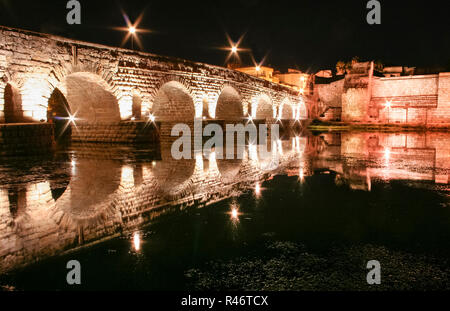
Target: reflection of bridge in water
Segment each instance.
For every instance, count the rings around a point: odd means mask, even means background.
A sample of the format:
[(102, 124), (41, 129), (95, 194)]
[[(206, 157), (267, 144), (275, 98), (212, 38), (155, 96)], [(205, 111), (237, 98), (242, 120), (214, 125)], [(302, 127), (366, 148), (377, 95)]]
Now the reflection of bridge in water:
[[(131, 230), (162, 215), (192, 206), (203, 206), (238, 195), (252, 188), (259, 182), (281, 170), (288, 163), (301, 157), (306, 145), (304, 137), (291, 140), (277, 141), (268, 147), (268, 153), (260, 157), (259, 146), (247, 145), (242, 148), (242, 155), (232, 160), (216, 158), (217, 149), (211, 152), (192, 152), (191, 159), (174, 160), (171, 155), (170, 144), (166, 143), (153, 150), (142, 150), (126, 147), (92, 144), (73, 145), (69, 153), (57, 154), (54, 159), (39, 159), (25, 169), (14, 168), (5, 175), (7, 184), (0, 189), (0, 272), (64, 252), (63, 251), (117, 236), (123, 231)], [(41, 175), (36, 171), (47, 171)]]
[[(450, 158), (450, 135), (442, 133), (325, 133), (316, 136), (288, 137), (269, 146), (269, 153), (262, 157), (256, 145), (247, 145), (243, 150), (242, 159), (227, 160), (217, 158), (218, 149), (212, 152), (192, 152), (192, 159), (176, 161), (170, 155), (170, 145), (163, 145), (155, 150), (93, 144), (74, 145), (69, 152), (57, 153), (54, 158), (31, 159), (17, 160), (17, 166), (10, 162), (2, 166), (3, 185), (0, 190), (0, 268), (2, 272), (76, 248), (119, 236), (124, 232), (132, 231), (162, 215), (193, 206), (205, 206), (256, 189), (261, 182), (277, 174), (299, 175), (299, 182), (303, 183), (310, 175), (329, 173), (337, 185), (345, 184), (355, 190), (370, 191), (373, 183), (400, 179), (437, 185), (448, 192), (448, 179)], [(24, 160), (29, 167), (23, 167)]]

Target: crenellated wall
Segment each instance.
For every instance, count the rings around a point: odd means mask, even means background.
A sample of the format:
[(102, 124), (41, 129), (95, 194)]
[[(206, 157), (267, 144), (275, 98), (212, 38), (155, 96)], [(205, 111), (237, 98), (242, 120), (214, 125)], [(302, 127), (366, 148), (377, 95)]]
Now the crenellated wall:
[(316, 85), (318, 106), (321, 112), (320, 119), (325, 121), (338, 120), (348, 123), (383, 124), (394, 124), (427, 127), (450, 127), (450, 94), (449, 89), (450, 73), (443, 73), (432, 75), (425, 75), (394, 77), (371, 77), (366, 67), (364, 72), (360, 71), (348, 74), (345, 79), (324, 85)]

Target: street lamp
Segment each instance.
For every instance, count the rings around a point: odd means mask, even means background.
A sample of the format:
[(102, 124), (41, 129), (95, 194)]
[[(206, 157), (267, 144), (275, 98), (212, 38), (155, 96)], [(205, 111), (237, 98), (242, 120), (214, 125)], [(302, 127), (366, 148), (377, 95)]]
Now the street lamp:
[(139, 26), (143, 18), (143, 14), (142, 12), (133, 24), (130, 20), (130, 19), (126, 13), (122, 10), (122, 14), (124, 18), (126, 23), (126, 27), (113, 27), (113, 29), (120, 31), (126, 32), (126, 35), (123, 40), (120, 46), (124, 46), (127, 42), (130, 37), (131, 37), (132, 43), (132, 48), (134, 51), (134, 42), (136, 39), (136, 42), (141, 50), (143, 49), (142, 44), (139, 37), (139, 34), (144, 33), (151, 33), (151, 30), (147, 29), (139, 28)]
[(130, 26), (128, 30), (131, 37), (132, 50), (134, 50), (134, 37), (136, 33), (136, 28), (134, 26)]

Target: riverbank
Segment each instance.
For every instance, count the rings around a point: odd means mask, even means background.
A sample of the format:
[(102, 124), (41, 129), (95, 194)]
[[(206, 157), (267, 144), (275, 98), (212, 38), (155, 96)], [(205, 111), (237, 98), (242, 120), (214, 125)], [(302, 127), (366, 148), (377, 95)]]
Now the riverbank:
[(334, 122), (317, 122), (313, 121), (312, 123), (308, 125), (308, 129), (312, 131), (362, 131), (371, 131), (394, 132), (402, 132), (409, 131), (413, 132), (432, 131), (450, 131), (450, 126), (434, 127), (415, 126), (411, 125), (401, 124), (370, 124), (356, 123)]
[[(288, 241), (266, 241), (262, 254), (252, 254), (227, 261), (212, 261), (201, 269), (194, 269), (187, 271), (185, 275), (190, 282), (191, 288), (202, 291), (204, 290), (286, 291), (378, 291), (393, 290), (398, 291), (421, 290), (450, 290), (450, 270), (440, 261), (433, 257), (407, 253), (389, 249), (383, 246), (363, 245), (333, 248), (329, 252), (321, 254), (313, 252), (301, 244)], [(366, 267), (368, 258), (378, 258), (382, 267), (381, 285), (367, 285), (366, 276), (369, 271)]]

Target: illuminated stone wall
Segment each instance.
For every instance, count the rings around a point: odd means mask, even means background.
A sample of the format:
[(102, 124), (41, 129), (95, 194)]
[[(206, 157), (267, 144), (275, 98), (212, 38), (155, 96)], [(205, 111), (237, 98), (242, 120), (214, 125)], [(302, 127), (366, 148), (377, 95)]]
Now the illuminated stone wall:
[(346, 92), (342, 94), (342, 121), (351, 123), (358, 122), (365, 122), (366, 120), (368, 108), (368, 90), (365, 88), (349, 88)]
[(319, 114), (319, 118), (324, 121), (337, 120), (341, 120), (342, 104), (342, 96), (344, 89), (344, 79), (338, 81), (327, 84), (319, 84), (315, 85), (315, 90), (317, 93), (318, 98)]
[(101, 124), (79, 124), (72, 129), (72, 141), (79, 142), (83, 142), (118, 143), (153, 143), (158, 141), (158, 130), (159, 124), (141, 121), (139, 122), (128, 122)]
[(343, 122), (356, 123), (399, 124), (405, 124), (415, 126), (438, 127), (450, 127), (450, 73), (441, 73), (437, 75), (428, 75), (380, 78), (375, 76), (369, 84), (368, 76), (359, 75), (355, 78), (351, 74), (344, 80), (339, 81), (324, 85), (316, 85), (319, 114), (323, 114), (319, 118), (323, 120), (335, 120), (341, 117)]
[[(438, 104), (439, 75), (427, 75), (425, 76), (411, 76), (383, 78), (374, 78), (373, 82), (371, 106), (374, 116), (369, 121), (378, 122), (400, 124), (418, 125), (439, 126), (431, 116), (438, 111), (442, 111)], [(389, 101), (391, 107), (386, 106)]]

